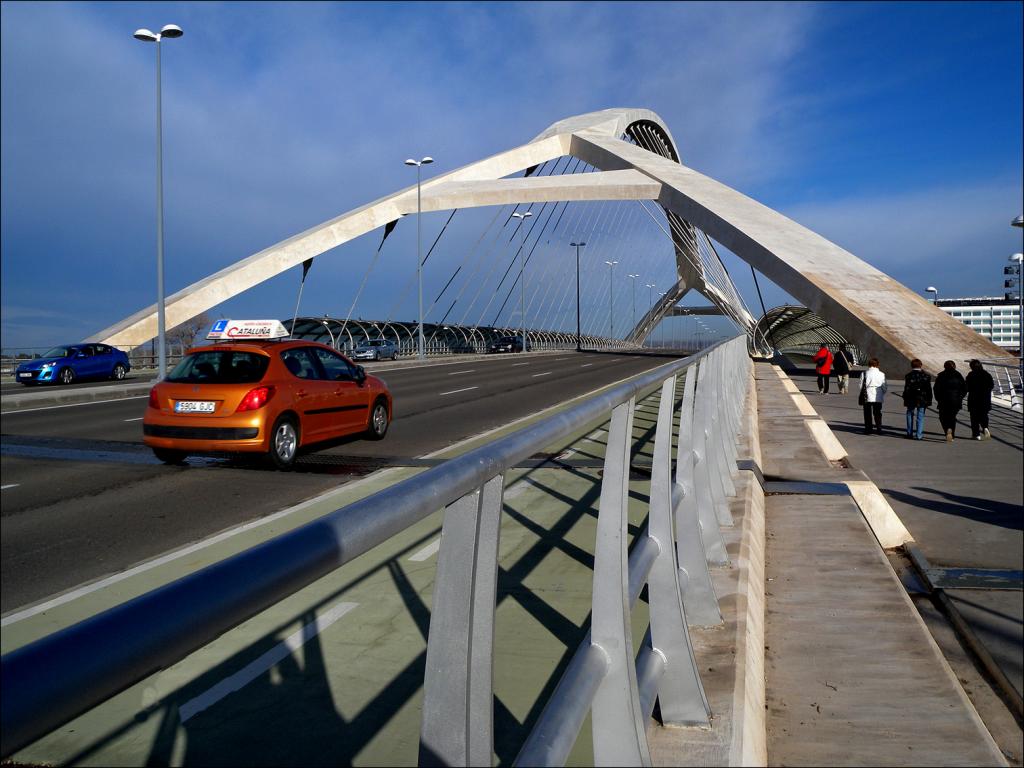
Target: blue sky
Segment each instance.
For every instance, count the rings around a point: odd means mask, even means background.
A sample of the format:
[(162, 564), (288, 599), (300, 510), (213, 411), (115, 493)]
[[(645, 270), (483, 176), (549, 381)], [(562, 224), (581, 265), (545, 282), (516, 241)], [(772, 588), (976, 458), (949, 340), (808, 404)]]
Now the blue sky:
[[(413, 182), (404, 158), (431, 154), (442, 172), (528, 140), (561, 117), (616, 106), (648, 106), (667, 120), (687, 164), (750, 195), (829, 238), (918, 291), (935, 284), (942, 296), (999, 294), (1005, 258), (1021, 248), (1021, 233), (1008, 225), (1022, 210), (1022, 3), (628, 4), (39, 3), (5, 2), (0, 7), (0, 137), (0, 313), (3, 347), (44, 345), (83, 338), (155, 301), (154, 49), (130, 37), (135, 28), (179, 23), (186, 35), (163, 45), (166, 258), (168, 293), (298, 232)], [(303, 296), (303, 312), (344, 317), (379, 239), (376, 234), (339, 248), (316, 262)], [(411, 221), (390, 238), (354, 314), (384, 317), (415, 266)], [(231, 317), (289, 317), (299, 277), (293, 270), (213, 310)], [(472, 232), (471, 217), (425, 277), (428, 297), (442, 287)], [(757, 303), (746, 265), (726, 253), (726, 264), (753, 310)], [(785, 301), (783, 292), (762, 282), (767, 305)], [(425, 240), (445, 219), (436, 214), (424, 219)], [(396, 317), (414, 319), (412, 294)]]

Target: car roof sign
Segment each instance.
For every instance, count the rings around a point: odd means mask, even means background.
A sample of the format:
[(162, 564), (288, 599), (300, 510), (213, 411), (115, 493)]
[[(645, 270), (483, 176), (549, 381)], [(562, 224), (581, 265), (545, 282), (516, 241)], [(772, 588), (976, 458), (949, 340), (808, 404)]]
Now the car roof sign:
[(206, 338), (210, 340), (256, 340), (284, 338), (290, 335), (279, 320), (246, 320), (220, 319), (214, 323)]

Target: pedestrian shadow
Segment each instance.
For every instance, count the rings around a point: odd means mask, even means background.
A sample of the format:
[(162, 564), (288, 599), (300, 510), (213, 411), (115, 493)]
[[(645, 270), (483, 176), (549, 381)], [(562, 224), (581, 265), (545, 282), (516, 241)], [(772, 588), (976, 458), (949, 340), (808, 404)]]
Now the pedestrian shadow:
[(1024, 518), (1021, 514), (1020, 505), (996, 500), (955, 494), (928, 487), (915, 486), (913, 490), (941, 498), (929, 498), (923, 495), (915, 495), (892, 489), (882, 489), (885, 494), (902, 503), (922, 509), (959, 516), (979, 522), (1019, 531), (1024, 529)]

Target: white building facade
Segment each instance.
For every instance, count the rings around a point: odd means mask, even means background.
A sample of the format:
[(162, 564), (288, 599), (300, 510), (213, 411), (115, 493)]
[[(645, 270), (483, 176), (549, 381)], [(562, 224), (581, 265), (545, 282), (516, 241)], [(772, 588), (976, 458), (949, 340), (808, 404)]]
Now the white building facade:
[(973, 297), (971, 298), (960, 298), (940, 299), (936, 302), (938, 307), (991, 341), (1009, 352), (1017, 352), (1020, 343), (1021, 319), (1017, 297)]

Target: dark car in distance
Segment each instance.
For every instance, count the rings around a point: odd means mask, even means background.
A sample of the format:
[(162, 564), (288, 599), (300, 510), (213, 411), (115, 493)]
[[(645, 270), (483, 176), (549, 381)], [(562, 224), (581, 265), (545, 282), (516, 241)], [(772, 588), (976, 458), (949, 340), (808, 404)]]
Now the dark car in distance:
[(40, 357), (20, 364), (15, 371), (15, 380), (27, 386), (48, 383), (70, 384), (79, 379), (106, 379), (123, 380), (131, 368), (128, 356), (125, 352), (105, 344), (91, 343), (78, 344), (54, 347)]
[[(522, 338), (518, 336), (506, 336), (500, 338), (495, 341), (490, 343), (488, 347), (488, 353), (523, 352)], [(530, 351), (531, 346), (529, 340), (527, 340), (526, 350)]]

